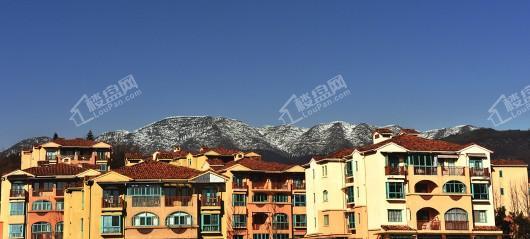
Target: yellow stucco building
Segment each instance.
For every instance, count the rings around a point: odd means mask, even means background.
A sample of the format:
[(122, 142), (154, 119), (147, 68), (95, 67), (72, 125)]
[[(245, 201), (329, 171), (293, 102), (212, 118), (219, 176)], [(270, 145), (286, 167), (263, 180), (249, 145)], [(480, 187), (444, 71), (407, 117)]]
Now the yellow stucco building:
[(505, 207), (508, 212), (520, 213), (520, 212), (526, 215), (530, 212), (530, 200), (528, 186), (528, 164), (520, 160), (492, 160), (492, 181), (493, 195), (495, 202), (495, 208)]

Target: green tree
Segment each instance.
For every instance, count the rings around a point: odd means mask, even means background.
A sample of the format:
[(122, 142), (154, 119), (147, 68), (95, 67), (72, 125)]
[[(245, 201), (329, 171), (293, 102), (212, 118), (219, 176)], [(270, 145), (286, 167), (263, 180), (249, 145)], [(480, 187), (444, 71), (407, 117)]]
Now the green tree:
[(86, 139), (89, 140), (94, 140), (94, 136), (92, 130), (89, 130), (88, 134), (87, 132), (87, 136)]
[(56, 131), (53, 136), (53, 140), (55, 140), (59, 138), (58, 134), (57, 133)]

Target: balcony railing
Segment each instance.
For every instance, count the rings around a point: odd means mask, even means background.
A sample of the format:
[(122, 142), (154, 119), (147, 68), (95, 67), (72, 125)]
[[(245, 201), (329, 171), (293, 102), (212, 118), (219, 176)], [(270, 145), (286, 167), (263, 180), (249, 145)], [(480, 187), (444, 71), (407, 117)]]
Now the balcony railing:
[(52, 192), (51, 188), (50, 190), (33, 190), (32, 192), (32, 196), (38, 197), (43, 195), (45, 193), (50, 193)]
[(232, 188), (235, 189), (247, 189), (247, 184), (244, 182), (233, 182), (232, 184)]
[(273, 182), (271, 183), (271, 187), (272, 189), (281, 190), (287, 190), (288, 188), (288, 184), (284, 182)]
[(121, 234), (122, 232), (122, 231), (121, 227), (102, 227), (101, 229), (101, 233), (104, 234)]
[(465, 176), (464, 167), (443, 167), (442, 170), (442, 175), (455, 176)]
[(469, 226), (469, 225), (468, 221), (445, 221), (445, 229), (448, 230), (468, 230)]
[(246, 228), (246, 222), (234, 222), (233, 224), (233, 228)]
[(267, 187), (267, 183), (265, 182), (252, 182), (252, 188), (255, 189), (266, 189)]
[(417, 224), (418, 230), (440, 230), (440, 222), (437, 220), (417, 220)]
[(102, 199), (102, 207), (105, 208), (119, 208), (123, 206), (123, 200), (118, 196), (107, 196), (103, 198)]
[(414, 166), (414, 174), (417, 175), (437, 175), (437, 167), (435, 166)]
[(208, 196), (202, 195), (201, 198), (201, 205), (204, 206), (221, 206), (221, 198), (217, 196)]
[(289, 223), (285, 222), (273, 222), (272, 225), (273, 230), (288, 230), (289, 228)]
[(406, 175), (407, 173), (407, 171), (405, 167), (403, 166), (386, 166), (385, 169), (385, 175)]
[(296, 182), (292, 184), (293, 189), (298, 190), (305, 190), (306, 187), (305, 182)]
[(92, 155), (90, 154), (80, 154), (82, 155), (78, 155), (78, 160), (83, 161), (87, 161), (91, 159)]
[(490, 175), (489, 169), (487, 168), (470, 168), (470, 175), (472, 176), (485, 177), (489, 177)]
[(202, 225), (201, 230), (204, 232), (219, 232), (220, 230), (220, 226), (218, 225)]
[(51, 232), (48, 232), (44, 233), (32, 233), (31, 236), (32, 239), (52, 239), (53, 237), (53, 233)]
[(166, 207), (183, 206), (191, 206), (193, 205), (191, 196), (167, 196), (166, 194), (165, 199), (165, 205)]
[(10, 192), (10, 197), (25, 197), (26, 195), (26, 190), (22, 189), (11, 189)]
[(132, 206), (135, 207), (156, 207), (160, 206), (160, 200), (161, 202), (160, 196), (132, 196)]

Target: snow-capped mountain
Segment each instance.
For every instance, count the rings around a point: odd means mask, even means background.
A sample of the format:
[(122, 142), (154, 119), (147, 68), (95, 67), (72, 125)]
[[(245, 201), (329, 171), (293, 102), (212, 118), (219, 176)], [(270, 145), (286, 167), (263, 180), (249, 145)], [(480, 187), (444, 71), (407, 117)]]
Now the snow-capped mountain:
[(425, 138), (434, 139), (446, 138), (446, 137), (454, 135), (457, 135), (473, 131), (479, 129), (479, 127), (477, 127), (469, 125), (460, 125), (455, 127), (438, 129), (429, 130), (422, 132), (421, 136)]
[(0, 156), (2, 156), (6, 157), (14, 154), (18, 154), (21, 150), (25, 149), (29, 149), (34, 145), (41, 144), (47, 142), (52, 138), (44, 136), (40, 136), (38, 137), (28, 138), (20, 141), (7, 149), (1, 152), (0, 151)]
[[(187, 149), (197, 150), (201, 146), (235, 148), (246, 150), (270, 152), (295, 158), (316, 155), (327, 154), (345, 147), (354, 147), (371, 143), (371, 134), (378, 126), (366, 124), (353, 124), (341, 121), (319, 124), (309, 128), (303, 128), (291, 125), (286, 125), (259, 127), (253, 127), (248, 124), (238, 120), (221, 117), (201, 116), (180, 116), (166, 118), (147, 125), (132, 132), (122, 131), (114, 131), (103, 133), (97, 139), (111, 143), (130, 144), (138, 145), (144, 151), (149, 152), (160, 149), (168, 150), (177, 145)], [(478, 128), (471, 126), (459, 126), (457, 127), (426, 131), (428, 138), (439, 138), (472, 130)], [(393, 130), (398, 131), (401, 127), (397, 125), (389, 125)]]

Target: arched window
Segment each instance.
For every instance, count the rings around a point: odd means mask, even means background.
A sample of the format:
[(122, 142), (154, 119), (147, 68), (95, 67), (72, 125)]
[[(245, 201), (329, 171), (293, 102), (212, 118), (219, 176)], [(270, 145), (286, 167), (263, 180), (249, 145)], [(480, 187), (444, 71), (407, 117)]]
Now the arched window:
[(133, 226), (158, 226), (159, 224), (158, 218), (155, 214), (147, 212), (143, 212), (138, 214), (133, 217)]
[(167, 217), (166, 220), (166, 225), (170, 227), (176, 227), (187, 226), (191, 226), (192, 224), (192, 218), (190, 214), (183, 212), (175, 212)]
[(449, 210), (445, 213), (445, 220), (448, 221), (466, 221), (468, 220), (467, 216), (467, 212), (465, 210), (458, 208), (454, 208)]
[(58, 234), (62, 234), (63, 232), (64, 227), (64, 223), (62, 222), (57, 222), (56, 226), (55, 227), (55, 233)]
[(52, 205), (50, 201), (40, 200), (33, 202), (32, 206), (32, 210), (37, 211), (48, 211), (52, 210)]
[(38, 223), (34, 223), (31, 228), (32, 228), (32, 234), (50, 233), (51, 233), (51, 224), (46, 222), (36, 222)]
[(453, 181), (455, 180), (447, 182), (444, 186), (442, 190), (446, 193), (465, 193), (466, 191), (466, 185), (458, 181)]
[(328, 192), (329, 191), (325, 190), (323, 192), (323, 200), (324, 202), (328, 202)]
[(282, 213), (278, 213), (273, 215), (273, 225), (272, 225), (274, 230), (284, 230), (289, 229), (289, 224), (287, 215)]

